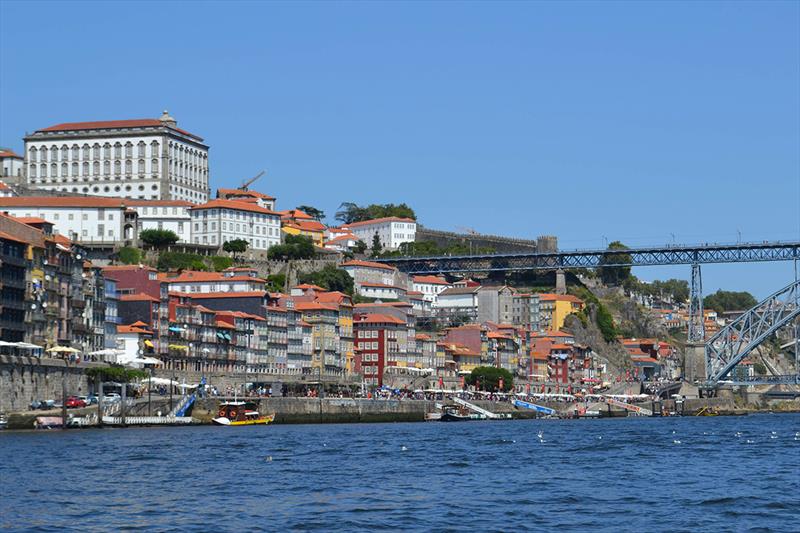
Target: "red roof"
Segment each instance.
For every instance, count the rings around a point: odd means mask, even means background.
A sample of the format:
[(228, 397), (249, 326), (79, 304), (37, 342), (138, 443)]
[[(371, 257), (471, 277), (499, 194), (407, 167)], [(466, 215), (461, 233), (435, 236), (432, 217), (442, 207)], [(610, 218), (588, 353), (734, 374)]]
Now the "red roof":
[(302, 211), (298, 209), (287, 210), (279, 211), (283, 219), (300, 219), (313, 220), (313, 217)]
[(156, 298), (144, 293), (138, 293), (136, 294), (124, 294), (119, 297), (120, 301), (144, 301), (159, 302), (159, 299)]
[(172, 283), (216, 282), (225, 282), (248, 281), (260, 283), (266, 283), (264, 279), (248, 276), (226, 276), (219, 272), (191, 271), (185, 271), (174, 277), (169, 277), (160, 273), (158, 277), (160, 281)]
[(267, 293), (264, 291), (233, 291), (229, 292), (198, 293), (190, 293), (170, 292), (169, 295), (174, 296), (185, 297), (197, 299), (226, 298), (262, 297)]
[(31, 225), (34, 224), (49, 224), (53, 225), (53, 223), (43, 218), (37, 217), (15, 217), (16, 220), (25, 224)]
[(354, 318), (354, 324), (374, 324), (379, 323), (406, 324), (406, 322), (395, 317), (389, 315), (374, 313), (358, 315)]
[(360, 260), (352, 260), (341, 263), (340, 267), (345, 267), (349, 266), (369, 268), (373, 268), (393, 271), (396, 270), (395, 268), (381, 263), (372, 262)]
[(0, 151), (0, 158), (7, 158), (7, 157), (23, 159), (22, 157), (11, 150), (9, 149), (3, 149), (1, 150)]
[(357, 227), (387, 222), (403, 222), (416, 223), (416, 221), (412, 219), (408, 218), (392, 217), (385, 217), (376, 219), (368, 220), (346, 224), (341, 227), (348, 228)]
[(446, 280), (437, 276), (429, 275), (425, 275), (423, 276), (413, 276), (413, 282), (423, 284), (446, 285), (444, 286), (450, 285)]
[(233, 200), (215, 199), (204, 204), (195, 206), (192, 209), (196, 210), (214, 208), (222, 208), (261, 213), (263, 214), (278, 215), (277, 212), (261, 207), (255, 204)]
[(303, 290), (307, 290), (312, 289), (316, 291), (327, 291), (324, 288), (317, 285), (304, 283), (302, 284), (297, 285), (293, 288), (295, 288)]
[(124, 207), (130, 203), (127, 199), (119, 198), (93, 197), (67, 197), (45, 196), (21, 196), (19, 197), (0, 197), (0, 207), (120, 207)]
[(138, 327), (123, 325), (117, 325), (117, 332), (122, 334), (127, 333), (138, 333), (151, 335), (151, 332), (142, 328)]
[(87, 122), (63, 123), (37, 130), (37, 132), (71, 131), (82, 130), (111, 129), (130, 128), (153, 127), (158, 127), (165, 126), (178, 132), (191, 137), (202, 142), (202, 138), (176, 127), (168, 126), (157, 119), (130, 119), (128, 120), (96, 121)]
[(299, 221), (284, 221), (284, 227), (292, 227), (298, 229), (302, 231), (312, 231), (323, 232), (326, 228), (323, 224), (315, 220), (306, 221), (303, 220)]
[(135, 199), (131, 198), (126, 200), (126, 204), (132, 206), (166, 206), (187, 207), (191, 207), (198, 204), (183, 200), (155, 200)]

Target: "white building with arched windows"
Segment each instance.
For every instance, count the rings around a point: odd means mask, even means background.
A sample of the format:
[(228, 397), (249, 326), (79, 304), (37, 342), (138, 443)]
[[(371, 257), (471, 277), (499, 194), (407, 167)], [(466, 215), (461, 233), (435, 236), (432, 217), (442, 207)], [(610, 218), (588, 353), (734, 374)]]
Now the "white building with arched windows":
[(209, 176), (208, 147), (201, 138), (177, 127), (177, 122), (165, 111), (159, 119), (146, 119), (65, 123), (41, 129), (25, 137), (25, 171), (27, 184), (30, 188), (111, 197), (118, 197), (152, 200), (183, 200), (194, 203), (205, 203), (209, 197)]

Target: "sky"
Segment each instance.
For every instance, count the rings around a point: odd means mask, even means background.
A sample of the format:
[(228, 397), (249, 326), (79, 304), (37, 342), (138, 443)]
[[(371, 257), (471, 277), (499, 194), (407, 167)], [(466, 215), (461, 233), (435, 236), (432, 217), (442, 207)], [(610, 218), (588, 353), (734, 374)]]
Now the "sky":
[[(182, 128), (205, 138), (210, 147), (211, 187), (234, 187), (263, 169), (268, 172), (253, 188), (277, 197), (280, 209), (312, 204), (332, 217), (341, 202), (410, 204), (426, 227), (534, 238), (541, 234), (557, 235), (561, 249), (598, 248), (615, 239), (629, 245), (800, 239), (800, 2), (399, 2), (1, 2), (0, 7), (0, 144), (22, 153), (24, 133), (62, 122), (157, 117), (166, 108)], [(763, 297), (792, 281), (794, 267), (787, 263), (703, 266), (705, 292), (745, 289)], [(636, 268), (641, 279), (689, 278), (689, 266)]]

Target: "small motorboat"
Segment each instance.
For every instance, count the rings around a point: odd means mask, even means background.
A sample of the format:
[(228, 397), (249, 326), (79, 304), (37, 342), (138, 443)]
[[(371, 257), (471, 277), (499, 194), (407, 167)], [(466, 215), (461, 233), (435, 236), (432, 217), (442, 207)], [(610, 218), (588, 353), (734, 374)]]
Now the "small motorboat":
[(465, 409), (460, 409), (453, 407), (445, 407), (438, 420), (444, 422), (470, 421), (477, 420), (485, 420), (487, 416), (477, 413), (471, 413)]
[(217, 425), (230, 426), (253, 425), (262, 425), (272, 423), (275, 417), (274, 413), (270, 415), (261, 415), (256, 409), (256, 404), (252, 402), (235, 401), (231, 402), (224, 402), (219, 405), (218, 416), (211, 421)]

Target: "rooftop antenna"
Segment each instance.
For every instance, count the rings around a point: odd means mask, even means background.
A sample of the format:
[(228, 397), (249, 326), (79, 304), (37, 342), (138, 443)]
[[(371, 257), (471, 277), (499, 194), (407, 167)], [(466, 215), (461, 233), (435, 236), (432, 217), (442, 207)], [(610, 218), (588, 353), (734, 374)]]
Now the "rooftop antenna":
[(239, 188), (239, 190), (246, 191), (248, 191), (249, 186), (264, 175), (267, 172), (263, 170), (262, 171), (257, 174), (257, 175), (253, 177), (248, 180), (243, 181), (242, 185)]

